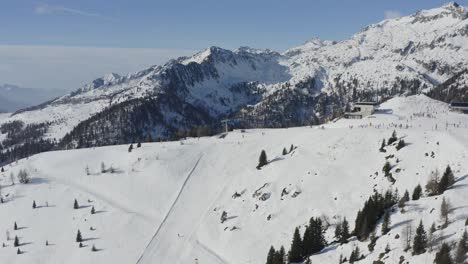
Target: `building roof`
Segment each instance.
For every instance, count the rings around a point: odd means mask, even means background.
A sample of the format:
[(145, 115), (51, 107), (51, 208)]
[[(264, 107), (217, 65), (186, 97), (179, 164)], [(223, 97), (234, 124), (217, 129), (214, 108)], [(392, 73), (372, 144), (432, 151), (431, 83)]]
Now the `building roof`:
[(468, 107), (468, 102), (452, 102), (450, 105), (450, 107)]

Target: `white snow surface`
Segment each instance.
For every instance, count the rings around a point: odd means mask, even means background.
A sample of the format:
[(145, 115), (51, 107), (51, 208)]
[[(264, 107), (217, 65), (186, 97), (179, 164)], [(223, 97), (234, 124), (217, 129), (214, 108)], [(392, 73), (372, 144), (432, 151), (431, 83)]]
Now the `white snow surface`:
[[(270, 245), (278, 248), (283, 244), (288, 250), (295, 226), (304, 226), (312, 216), (328, 215), (332, 225), (326, 232), (327, 241), (332, 242), (334, 225), (339, 218), (346, 217), (353, 229), (356, 214), (374, 189), (384, 191), (390, 187), (411, 191), (418, 183), (424, 186), (432, 170), (443, 171), (447, 165), (451, 166), (457, 179), (455, 186), (442, 195), (449, 199), (454, 209), (450, 215), (451, 223), (447, 228), (436, 232), (442, 240), (449, 242), (458, 240), (464, 228), (464, 222), (468, 215), (468, 115), (449, 112), (447, 104), (421, 96), (397, 97), (382, 104), (378, 113), (362, 120), (341, 120), (321, 126), (280, 129), (262, 129), (230, 132), (224, 139), (218, 137), (192, 138), (180, 142), (146, 143), (129, 153), (126, 145), (42, 153), (6, 166), (4, 173), (0, 174), (0, 183), (5, 203), (0, 205), (0, 242), (7, 246), (0, 249), (0, 263), (126, 263), (189, 263), (222, 264), (264, 263)], [(404, 214), (397, 207), (391, 217), (391, 232), (380, 238), (373, 253), (367, 251), (368, 241), (360, 243), (353, 238), (348, 244), (340, 246), (332, 243), (320, 253), (312, 256), (312, 263), (337, 263), (340, 253), (348, 258), (354, 245), (359, 245), (366, 258), (358, 263), (372, 263), (389, 243), (391, 251), (386, 257), (386, 263), (397, 263), (401, 255), (412, 263), (431, 263), (434, 257), (434, 251), (416, 257), (404, 252), (402, 238), (395, 239), (396, 233), (401, 235), (406, 223), (412, 223), (413, 231), (422, 219), (427, 229), (433, 222), (440, 224), (439, 211), (441, 195), (408, 202)], [(387, 154), (378, 151), (382, 139), (390, 137), (395, 125), (403, 127), (395, 129), (399, 137), (403, 137), (409, 145), (399, 151), (387, 146)], [(380, 173), (386, 156), (392, 154), (396, 156), (388, 160), (395, 166), (392, 171), (397, 183), (393, 185)], [(32, 183), (11, 185), (10, 174), (16, 175), (21, 168), (27, 170), (32, 177)], [(265, 149), (270, 163), (260, 170), (255, 169), (261, 149)], [(11, 237), (18, 236), (23, 254), (17, 255), (12, 240), (6, 241), (7, 230)], [(79, 248), (74, 239), (79, 228), (83, 236), (85, 248)], [(115, 169), (115, 173), (100, 173), (101, 162)], [(291, 144), (298, 147), (286, 156), (280, 155), (283, 147), (289, 148)], [(270, 198), (263, 202), (254, 194), (257, 189), (259, 194), (269, 194)], [(220, 218), (222, 211), (227, 211), (228, 220), (221, 225)], [(81, 206), (77, 211), (72, 208), (75, 197)], [(280, 199), (283, 188), (287, 189), (289, 194)], [(90, 215), (91, 206), (95, 207), (97, 214)], [(231, 196), (236, 192), (243, 195), (235, 199)], [(31, 209), (33, 199), (39, 208)], [(13, 231), (14, 222), (18, 224), (19, 230)], [(424, 155), (433, 151), (435, 158)], [(293, 192), (301, 192), (296, 198), (292, 197)], [(94, 244), (99, 251), (90, 251)], [(85, 175), (86, 166), (90, 171), (90, 175)], [(45, 247), (46, 240), (51, 244)]]

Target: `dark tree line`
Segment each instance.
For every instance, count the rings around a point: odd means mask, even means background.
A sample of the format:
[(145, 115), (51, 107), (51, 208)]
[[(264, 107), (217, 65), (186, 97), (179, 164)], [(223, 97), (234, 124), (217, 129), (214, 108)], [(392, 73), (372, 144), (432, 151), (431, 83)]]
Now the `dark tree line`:
[(362, 241), (368, 238), (371, 233), (373, 232), (378, 221), (385, 213), (389, 209), (398, 202), (399, 198), (397, 192), (393, 193), (390, 189), (383, 194), (383, 195), (376, 191), (365, 203), (363, 208), (358, 211), (355, 221), (355, 226), (354, 233), (358, 239)]

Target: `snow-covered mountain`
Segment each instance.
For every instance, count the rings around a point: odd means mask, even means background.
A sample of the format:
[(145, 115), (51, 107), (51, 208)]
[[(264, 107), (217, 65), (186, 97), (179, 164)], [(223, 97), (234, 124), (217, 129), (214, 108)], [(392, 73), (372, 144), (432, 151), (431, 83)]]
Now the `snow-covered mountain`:
[[(86, 264), (90, 263), (139, 264), (153, 263), (254, 264), (265, 263), (270, 246), (290, 248), (294, 228), (298, 226), (302, 236), (311, 216), (324, 218), (326, 247), (311, 257), (312, 263), (338, 263), (341, 255), (349, 259), (352, 250), (357, 246), (365, 258), (355, 263), (432, 263), (443, 242), (449, 243), (453, 255), (464, 230), (468, 212), (468, 115), (449, 112), (447, 104), (420, 95), (393, 98), (382, 104), (377, 114), (361, 120), (343, 119), (318, 126), (281, 129), (258, 129), (236, 130), (222, 137), (191, 138), (178, 142), (145, 143), (129, 152), (129, 145), (123, 145), (42, 153), (7, 165), (0, 174), (0, 185), (4, 203), (0, 203), (0, 248), (0, 263), (53, 263)], [(369, 240), (359, 241), (353, 235), (345, 245), (335, 242), (334, 230), (337, 224), (346, 217), (352, 231), (355, 227), (354, 219), (370, 195), (390, 189), (394, 192), (397, 188), (401, 197), (406, 189), (411, 193), (418, 184), (424, 186), (436, 169), (442, 174), (448, 164), (455, 175), (455, 185), (441, 195), (429, 196), (424, 193), (422, 199), (406, 201), (403, 208), (394, 205), (390, 210), (390, 232), (381, 234), (381, 219), (375, 227), (377, 239), (373, 252), (368, 250)], [(412, 226), (411, 244), (421, 220), (429, 237), (429, 228), (434, 222), (435, 230), (425, 253), (413, 256), (413, 249), (406, 251), (406, 231)], [(394, 144), (385, 147), (385, 153), (379, 150), (382, 140), (390, 137), (393, 130), (407, 145), (398, 151)], [(451, 203), (448, 226), (444, 227), (440, 207), (443, 197)], [(23, 169), (32, 177), (30, 183), (21, 185), (14, 176), (12, 185), (10, 174), (16, 175)], [(261, 150), (265, 150), (269, 163), (260, 170), (256, 169)], [(386, 161), (390, 162), (393, 181), (381, 171)], [(78, 229), (81, 233), (83, 248), (76, 241)], [(15, 235), (20, 247), (13, 247)], [(76, 198), (79, 209), (73, 209)]]
[(66, 94), (66, 91), (47, 89), (38, 89), (22, 88), (15, 85), (5, 84), (0, 86), (0, 111), (7, 112), (13, 112), (23, 108), (30, 107), (38, 104), (48, 100), (51, 100), (59, 96)]
[(337, 116), (347, 107), (349, 102), (359, 100), (378, 100), (396, 95), (408, 95), (429, 92), (442, 83), (468, 69), (468, 10), (453, 2), (430, 10), (424, 10), (405, 17), (390, 19), (368, 26), (349, 39), (339, 42), (312, 39), (304, 44), (281, 53), (244, 47), (232, 51), (216, 47), (210, 47), (192, 56), (175, 59), (161, 66), (155, 66), (124, 76), (109, 74), (67, 95), (52, 101), (16, 113), (0, 122), (21, 121), (23, 129), (28, 124), (37, 124), (40, 130), (36, 129), (37, 139), (55, 140), (53, 145), (63, 148), (71, 148), (141, 141), (145, 138), (179, 138), (189, 134), (210, 134), (210, 130), (220, 128), (222, 119), (229, 118), (235, 127), (280, 127), (316, 124), (322, 123)]

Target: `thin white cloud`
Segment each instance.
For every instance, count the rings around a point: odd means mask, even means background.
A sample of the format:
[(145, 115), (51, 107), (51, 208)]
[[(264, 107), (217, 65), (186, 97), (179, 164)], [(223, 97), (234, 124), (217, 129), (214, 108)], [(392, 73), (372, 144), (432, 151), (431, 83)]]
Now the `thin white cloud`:
[(0, 45), (0, 83), (9, 83), (18, 85), (23, 87), (38, 88), (48, 88), (74, 90), (91, 81), (108, 73), (113, 72), (123, 75), (142, 70), (152, 65), (160, 65), (173, 58), (189, 55), (195, 52), (191, 50), (173, 49), (150, 49), (128, 48), (80, 47), (57, 46), (11, 45)]
[(384, 13), (384, 18), (387, 19), (393, 19), (401, 17), (402, 15), (400, 11), (392, 10), (386, 10)]
[(60, 6), (51, 5), (43, 3), (38, 3), (34, 9), (34, 12), (39, 15), (44, 15), (56, 13), (66, 13), (83, 16), (91, 17), (95, 17), (106, 18), (106, 17), (98, 13), (89, 12), (81, 10)]

